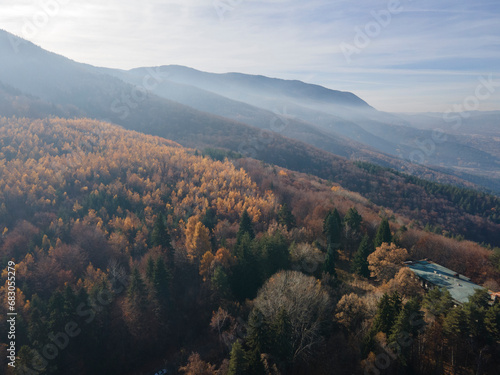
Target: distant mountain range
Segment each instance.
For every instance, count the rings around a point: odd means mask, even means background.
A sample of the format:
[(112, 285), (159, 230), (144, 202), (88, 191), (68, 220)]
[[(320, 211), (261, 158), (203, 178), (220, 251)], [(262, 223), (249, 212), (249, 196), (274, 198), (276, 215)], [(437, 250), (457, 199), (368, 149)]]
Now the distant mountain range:
[[(79, 63), (49, 52), (4, 31), (0, 31), (0, 114), (36, 117), (51, 115), (65, 117), (91, 117), (115, 123), (127, 128), (165, 137), (190, 147), (222, 147), (289, 168), (306, 171), (301, 165), (307, 164), (297, 159), (297, 154), (304, 158), (338, 161), (334, 155), (349, 159), (366, 161), (443, 182), (473, 187), (480, 186), (500, 194), (500, 152), (498, 146), (500, 132), (496, 126), (500, 117), (500, 112), (476, 113), (466, 117), (459, 131), (454, 130), (441, 114), (399, 115), (380, 112), (352, 93), (337, 91), (306, 83), (237, 73), (217, 74), (203, 72), (180, 66), (168, 66), (133, 69), (129, 71), (96, 67)], [(435, 128), (445, 129), (437, 134)], [(290, 155), (285, 150), (295, 150)]]
[[(265, 128), (270, 123), (259, 116), (263, 109), (287, 117), (287, 124), (280, 129), (287, 136), (305, 141), (317, 147), (336, 153), (328, 145), (332, 144), (330, 140), (305, 138), (299, 132), (306, 129), (309, 134), (319, 131), (336, 139), (349, 139), (349, 145), (358, 150), (370, 149), (406, 161), (406, 164), (385, 158), (373, 159), (373, 154), (367, 157), (361, 152), (347, 152), (340, 155), (353, 159), (360, 159), (380, 163), (381, 159), (393, 167), (408, 171), (419, 169), (407, 162), (414, 162), (442, 172), (452, 174), (499, 192), (500, 186), (500, 162), (498, 148), (494, 145), (500, 138), (500, 130), (494, 126), (500, 121), (500, 112), (480, 112), (458, 115), (431, 114), (413, 115), (391, 114), (378, 111), (353, 94), (331, 90), (315, 85), (311, 85), (298, 81), (287, 81), (259, 76), (252, 76), (235, 73), (221, 74), (207, 73), (179, 66), (164, 66), (154, 68), (157, 76), (162, 78), (151, 91), (160, 96), (204, 111)], [(153, 68), (141, 68), (128, 71), (106, 70), (106, 72), (138, 86)], [(460, 132), (456, 131), (455, 118), (461, 118)]]

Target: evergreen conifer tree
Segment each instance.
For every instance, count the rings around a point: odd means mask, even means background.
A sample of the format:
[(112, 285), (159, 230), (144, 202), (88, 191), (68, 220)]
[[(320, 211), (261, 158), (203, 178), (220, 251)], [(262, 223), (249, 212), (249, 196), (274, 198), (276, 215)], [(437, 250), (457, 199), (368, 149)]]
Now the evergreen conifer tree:
[(392, 236), (389, 223), (387, 219), (385, 218), (384, 218), (381, 223), (378, 229), (375, 239), (374, 244), (375, 242), (375, 247), (378, 247), (382, 245), (382, 243), (388, 243), (388, 244), (392, 243)]
[(370, 254), (374, 251), (373, 245), (368, 236), (369, 235), (365, 235), (362, 240), (356, 253), (353, 259), (351, 267), (351, 271), (362, 277), (370, 277), (370, 272), (368, 267), (369, 263), (367, 259)]
[(152, 244), (154, 246), (161, 246), (166, 249), (169, 249), (171, 246), (171, 239), (169, 234), (165, 225), (165, 220), (164, 215), (160, 213), (155, 220), (154, 225), (151, 236)]
[(265, 320), (263, 314), (257, 309), (253, 309), (250, 314), (248, 324), (248, 330), (247, 334), (246, 343), (251, 350), (256, 350), (260, 353), (266, 353), (269, 351), (270, 347), (269, 326)]
[(242, 344), (237, 340), (233, 345), (230, 355), (228, 375), (241, 375), (246, 373), (248, 367), (245, 350), (243, 349)]
[(278, 212), (278, 223), (284, 225), (289, 230), (295, 227), (296, 225), (296, 220), (290, 209), (286, 203), (282, 205), (282, 206)]
[(155, 263), (153, 257), (149, 255), (146, 267), (146, 276), (147, 280), (152, 282), (153, 280), (153, 276), (155, 267)]
[(338, 255), (337, 251), (332, 244), (329, 244), (328, 247), (326, 256), (324, 264), (324, 272), (328, 273), (332, 276), (336, 276), (336, 272), (335, 268)]
[(293, 347), (291, 342), (292, 334), (292, 328), (291, 324), (290, 319), (285, 309), (281, 309), (275, 319), (272, 325), (273, 339), (272, 353), (286, 363), (292, 362), (293, 354)]
[(252, 224), (252, 221), (247, 211), (248, 210), (244, 210), (240, 219), (240, 223), (238, 232), (237, 233), (237, 244), (239, 244), (244, 234), (248, 234), (251, 240), (255, 239), (255, 235)]
[(165, 264), (162, 258), (159, 258), (156, 263), (154, 268), (153, 279), (152, 278), (156, 297), (160, 302), (162, 304), (166, 304), (169, 299), (169, 292), (170, 276)]
[(338, 212), (336, 208), (334, 210), (328, 213), (323, 223), (323, 231), (326, 236), (327, 240), (327, 244), (332, 246), (337, 249), (339, 248), (341, 243), (342, 221)]
[(254, 349), (255, 350), (250, 350), (246, 352), (246, 355), (247, 369), (244, 374), (247, 375), (265, 375), (267, 374), (265, 368), (265, 367), (262, 361), (261, 355), (259, 351)]

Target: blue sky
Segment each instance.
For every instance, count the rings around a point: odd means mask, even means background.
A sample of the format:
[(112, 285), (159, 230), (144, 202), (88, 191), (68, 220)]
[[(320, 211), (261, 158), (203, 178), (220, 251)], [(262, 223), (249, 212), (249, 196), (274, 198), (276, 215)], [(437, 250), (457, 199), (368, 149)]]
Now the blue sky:
[[(329, 88), (354, 92), (379, 110), (403, 112), (446, 111), (473, 95), (481, 77), (490, 77), (500, 83), (500, 3), (496, 0), (265, 0), (146, 0), (141, 2), (129, 0), (15, 0), (0, 0), (0, 27), (27, 39), (47, 49), (78, 61), (100, 66), (129, 69), (134, 67), (178, 64), (214, 72), (234, 71), (300, 80), (323, 85)], [(479, 110), (500, 110), (500, 84), (489, 98), (480, 100)], [(378, 21), (373, 14), (383, 14)]]

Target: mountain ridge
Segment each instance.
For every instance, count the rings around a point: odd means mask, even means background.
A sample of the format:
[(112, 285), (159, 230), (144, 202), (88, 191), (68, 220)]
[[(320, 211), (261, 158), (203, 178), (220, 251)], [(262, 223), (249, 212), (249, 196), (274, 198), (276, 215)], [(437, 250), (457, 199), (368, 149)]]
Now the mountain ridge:
[[(231, 73), (223, 74), (209, 73), (186, 67), (166, 65), (155, 68), (165, 81), (154, 89), (159, 96), (172, 99), (164, 88), (169, 83), (183, 84), (196, 87), (202, 90), (262, 109), (293, 116), (295, 120), (300, 119), (318, 130), (334, 137), (338, 136), (362, 143), (366, 147), (402, 161), (398, 163), (391, 162), (393, 167), (400, 170), (400, 166), (413, 164), (408, 170), (416, 170), (415, 164), (459, 177), (480, 185), (493, 192), (500, 193), (500, 154), (496, 153), (494, 145), (488, 137), (475, 138), (475, 142), (459, 137), (450, 132), (445, 132), (446, 141), (435, 144), (433, 139), (436, 130), (441, 132), (446, 126), (436, 124), (429, 127), (419, 127), (415, 117), (380, 112), (370, 106), (360, 107), (345, 106), (340, 103), (328, 103), (312, 99), (305, 94), (301, 97), (277, 90), (274, 95), (262, 88), (256, 89), (262, 79), (267, 82), (274, 81), (265, 77)], [(136, 68), (119, 73), (122, 79), (131, 81), (147, 73), (148, 68)], [(422, 145), (430, 142), (435, 146), (430, 153), (427, 149), (421, 151)], [(197, 108), (201, 100), (187, 101), (183, 103)], [(217, 114), (217, 106), (202, 108), (210, 113)], [(239, 113), (237, 108), (233, 108), (233, 113), (223, 114), (234, 119)], [(307, 140), (312, 145), (330, 151), (319, 142)], [(245, 82), (242, 86), (230, 77), (237, 77)], [(255, 125), (247, 117), (241, 121)], [(290, 137), (298, 139), (302, 139), (291, 132)], [(249, 86), (248, 81), (256, 80)], [(298, 81), (288, 81), (290, 85)]]
[[(241, 121), (234, 121), (222, 116), (215, 116), (174, 101), (170, 101), (146, 91), (137, 91), (140, 87), (109, 75), (100, 68), (74, 62), (63, 57), (58, 59), (67, 65), (62, 70), (68, 77), (69, 89), (62, 90), (50, 77), (43, 74), (44, 64), (37, 64), (36, 82), (31, 83), (39, 88), (43, 86), (47, 98), (52, 99), (46, 108), (50, 115), (69, 117), (88, 117), (111, 122), (130, 129), (171, 139), (185, 146), (202, 149), (206, 147), (219, 147), (238, 152), (249, 150), (248, 154), (268, 163), (330, 179), (337, 179), (355, 191), (369, 193), (370, 199), (387, 204), (388, 200), (377, 197), (377, 190), (368, 190), (355, 181), (357, 177), (356, 167), (335, 153), (356, 160), (375, 162), (385, 167), (406, 167), (405, 162), (380, 153), (360, 144), (355, 146), (341, 138), (332, 138), (332, 134), (322, 137), (322, 130), (315, 130), (317, 144), (323, 142), (325, 148), (330, 147), (329, 153), (301, 141), (306, 140), (312, 142), (311, 133), (304, 124), (296, 122), (296, 126), (301, 126), (302, 133), (298, 132), (295, 140), (290, 138), (288, 132), (272, 132), (267, 123), (261, 128), (250, 126)], [(414, 165), (414, 173), (421, 177), (473, 188), (477, 186), (459, 178), (445, 174), (440, 170)], [(276, 116), (277, 119), (295, 121), (301, 119), (287, 119), (286, 115), (267, 112), (267, 116)], [(54, 55), (36, 46), (36, 50), (50, 57)], [(72, 109), (71, 113), (65, 112), (61, 113), (57, 108)], [(142, 95), (132, 101), (134, 92)], [(49, 72), (57, 71), (56, 67), (50, 67)], [(17, 115), (24, 115), (21, 107)], [(123, 108), (127, 112), (120, 112), (118, 108)], [(7, 75), (4, 73), (0, 81)], [(16, 100), (11, 96), (9, 100)], [(25, 69), (26, 65), (20, 64)], [(97, 74), (92, 73), (97, 69)]]

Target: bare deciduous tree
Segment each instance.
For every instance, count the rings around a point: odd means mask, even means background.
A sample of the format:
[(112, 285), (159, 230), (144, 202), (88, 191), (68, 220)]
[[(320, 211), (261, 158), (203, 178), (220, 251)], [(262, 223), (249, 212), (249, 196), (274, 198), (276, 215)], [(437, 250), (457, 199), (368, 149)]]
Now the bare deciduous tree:
[(266, 320), (273, 321), (281, 311), (285, 311), (290, 320), (292, 332), (293, 360), (306, 359), (312, 354), (312, 349), (322, 341), (321, 329), (323, 325), (331, 316), (331, 303), (328, 295), (318, 280), (312, 277), (296, 271), (282, 271), (272, 276), (261, 289), (255, 301), (255, 308), (259, 309)]

